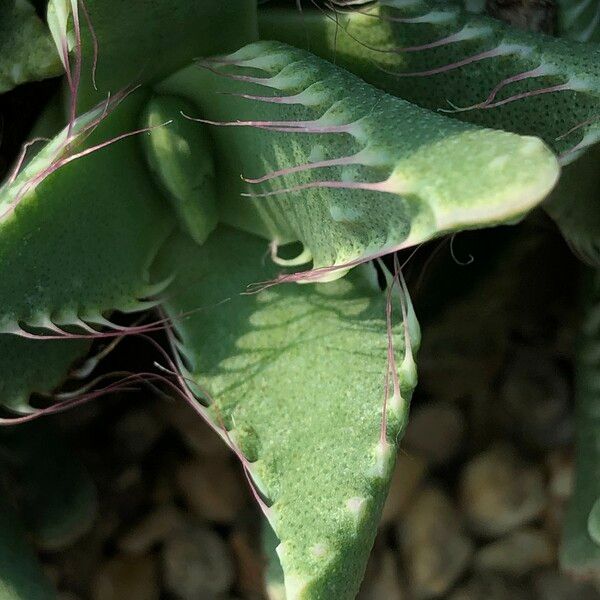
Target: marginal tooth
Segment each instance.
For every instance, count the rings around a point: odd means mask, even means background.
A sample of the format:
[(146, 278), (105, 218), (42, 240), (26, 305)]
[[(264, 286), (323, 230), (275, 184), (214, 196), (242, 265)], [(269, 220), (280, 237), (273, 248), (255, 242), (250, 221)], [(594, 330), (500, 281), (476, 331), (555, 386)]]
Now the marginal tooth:
[(80, 318), (87, 323), (98, 326), (107, 328), (111, 330), (123, 331), (127, 329), (127, 327), (115, 324), (101, 315), (100, 313), (87, 313)]
[(147, 285), (141, 294), (139, 294), (139, 298), (152, 298), (166, 290), (174, 280), (176, 276), (174, 273), (161, 281), (156, 283)]
[(78, 317), (74, 323), (72, 324), (75, 326), (80, 328), (84, 331), (91, 334), (97, 334), (100, 332), (99, 331), (93, 328), (87, 323), (80, 318)]
[(346, 507), (356, 520), (360, 518), (366, 503), (366, 498), (356, 496), (348, 499), (346, 503)]
[(78, 323), (79, 317), (75, 308), (71, 307), (63, 307), (53, 313), (52, 317), (52, 321), (59, 326), (65, 326), (74, 325)]
[(18, 334), (21, 330), (17, 320), (12, 317), (5, 317), (0, 324), (0, 334)]
[(58, 327), (51, 319), (49, 314), (40, 312), (27, 319), (26, 323), (29, 327), (36, 328), (44, 329), (60, 334), (66, 333)]
[(127, 306), (119, 307), (119, 311), (128, 314), (134, 313), (141, 312), (155, 308), (162, 303), (162, 299), (155, 299), (157, 300), (135, 301)]

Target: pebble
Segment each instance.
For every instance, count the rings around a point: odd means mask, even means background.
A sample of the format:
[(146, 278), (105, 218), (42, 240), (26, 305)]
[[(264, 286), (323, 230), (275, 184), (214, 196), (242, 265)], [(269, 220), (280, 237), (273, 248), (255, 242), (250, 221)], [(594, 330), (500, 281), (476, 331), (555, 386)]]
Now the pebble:
[(496, 571), (506, 575), (517, 577), (523, 576), (537, 568), (550, 566), (556, 561), (556, 548), (549, 534), (542, 530), (533, 528), (527, 528), (516, 531), (501, 539), (493, 542), (479, 549), (475, 555), (475, 567), (482, 571)]
[(162, 542), (183, 526), (184, 519), (179, 509), (173, 506), (168, 505), (157, 508), (129, 530), (119, 541), (119, 548), (124, 552), (131, 554), (144, 554), (151, 550), (154, 546)]
[(172, 537), (165, 543), (162, 554), (164, 581), (167, 590), (181, 600), (212, 600), (228, 591), (234, 580), (234, 567), (225, 542), (213, 531), (197, 525), (187, 524), (185, 528)]
[(219, 524), (229, 524), (233, 522), (236, 516), (248, 499), (245, 482), (240, 474), (235, 468), (231, 460), (217, 461), (206, 461), (197, 459), (181, 464), (177, 469), (177, 485), (187, 504), (199, 517)]
[(450, 595), (448, 600), (531, 600), (531, 596), (526, 588), (521, 584), (514, 584), (500, 575), (494, 574), (487, 574), (483, 575), (477, 575), (461, 586)]
[(538, 573), (534, 580), (534, 586), (537, 600), (600, 600), (600, 586), (597, 590), (592, 583), (581, 581), (576, 581), (567, 575), (554, 570), (548, 570)]
[(101, 566), (94, 580), (92, 591), (92, 600), (158, 600), (160, 593), (157, 575), (158, 571), (156, 562), (150, 555), (140, 557), (116, 557)]
[(497, 405), (497, 415), (508, 431), (517, 435), (522, 443), (534, 449), (543, 451), (563, 446), (572, 440), (573, 432), (573, 420), (570, 414), (570, 390), (565, 376), (553, 358), (539, 349), (519, 348), (514, 352), (504, 375), (500, 393), (500, 401)]
[(412, 412), (402, 444), (411, 452), (424, 458), (431, 464), (436, 466), (446, 464), (456, 457), (461, 448), (465, 431), (465, 421), (461, 410), (453, 404), (441, 402), (436, 402), (418, 408)]
[(437, 598), (445, 594), (459, 578), (470, 563), (473, 551), (473, 544), (463, 531), (459, 515), (446, 495), (439, 489), (430, 487), (422, 491), (415, 499), (398, 529), (398, 534), (411, 588), (416, 598)]
[(413, 456), (401, 451), (397, 456), (395, 468), (392, 477), (389, 492), (383, 510), (381, 521), (383, 525), (391, 523), (397, 520), (405, 512), (426, 474), (426, 461), (422, 458), (418, 456)]
[(497, 445), (474, 457), (465, 467), (460, 478), (460, 493), (462, 506), (469, 525), (475, 533), (490, 537), (498, 537), (534, 520), (540, 516), (546, 507), (547, 499), (543, 475), (538, 467), (524, 463), (513, 448), (507, 445)]
[(382, 555), (377, 557), (377, 567), (369, 578), (365, 580), (357, 597), (357, 600), (403, 600), (407, 598), (406, 592), (402, 587), (399, 576), (399, 571), (396, 557), (391, 550), (385, 550)]

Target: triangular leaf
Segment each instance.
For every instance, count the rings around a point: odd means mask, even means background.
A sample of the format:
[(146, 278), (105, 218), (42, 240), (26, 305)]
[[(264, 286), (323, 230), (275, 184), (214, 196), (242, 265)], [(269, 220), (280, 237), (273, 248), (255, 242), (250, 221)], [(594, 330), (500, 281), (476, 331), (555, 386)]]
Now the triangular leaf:
[[(551, 190), (559, 174), (554, 156), (539, 140), (499, 131), (486, 130), (431, 113), (373, 88), (352, 75), (304, 51), (278, 43), (262, 42), (248, 46), (231, 56), (181, 71), (159, 86), (158, 90), (186, 96), (197, 103), (204, 118), (226, 123), (213, 129), (222, 191), (221, 218), (232, 225), (261, 234), (277, 243), (301, 240), (318, 267), (338, 266), (324, 274), (324, 278), (342, 274), (344, 267), (393, 250), (410, 246), (447, 232), (465, 228), (487, 226), (520, 218)], [(256, 181), (243, 183), (239, 174)], [(240, 198), (241, 192), (254, 197)]]
[[(357, 591), (374, 537), (395, 457), (395, 443), (404, 427), (415, 373), (411, 350), (404, 352), (404, 326), (396, 323), (391, 331), (400, 378), (399, 388), (388, 401), (386, 436), (382, 439), (382, 409), (384, 405), (386, 372), (390, 369), (386, 328), (386, 296), (377, 288), (374, 268), (365, 266), (343, 279), (328, 284), (276, 286), (255, 295), (240, 295), (248, 284), (274, 276), (273, 266), (265, 266), (265, 243), (258, 238), (222, 227), (216, 230), (202, 248), (182, 239), (174, 242), (162, 258), (162, 269), (169, 271), (173, 263), (181, 266), (178, 276), (166, 295), (165, 307), (174, 320), (183, 360), (190, 377), (215, 400), (209, 410), (214, 425), (228, 428), (227, 436), (249, 462), (248, 468), (256, 484), (271, 505), (266, 514), (280, 541), (277, 551), (283, 567), (288, 599), (353, 598)], [(413, 325), (412, 345), (419, 343)]]
[(135, 129), (144, 94), (138, 93), (128, 98), (103, 119), (104, 106), (79, 118), (70, 132), (68, 127), (38, 153), (17, 177), (0, 188), (0, 332), (20, 334), (22, 326), (44, 328), (49, 334), (57, 326), (82, 325), (82, 321), (102, 325), (112, 310), (135, 310), (145, 305), (139, 301), (157, 292), (149, 282), (148, 269), (158, 249), (174, 225), (166, 204), (149, 179), (136, 139), (129, 137), (76, 159), (77, 154)]
[(491, 17), (473, 14), (452, 3), (429, 0), (404, 1), (380, 0), (350, 13), (327, 14), (321, 11), (305, 11), (302, 16), (292, 10), (262, 12), (261, 37), (278, 40), (304, 47), (355, 72), (366, 81), (423, 107), (446, 111), (448, 115), (470, 122), (542, 138), (568, 164), (586, 148), (600, 140), (600, 44), (587, 44), (519, 30)]

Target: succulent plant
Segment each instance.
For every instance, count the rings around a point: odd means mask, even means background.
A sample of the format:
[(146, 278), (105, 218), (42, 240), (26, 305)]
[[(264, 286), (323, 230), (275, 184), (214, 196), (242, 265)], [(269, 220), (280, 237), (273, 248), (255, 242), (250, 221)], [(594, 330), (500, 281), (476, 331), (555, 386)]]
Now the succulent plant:
[[(119, 3), (108, 0), (49, 0), (46, 26), (25, 0), (13, 0), (0, 9), (0, 91), (65, 71), (63, 90), (44, 111), (0, 191), (0, 402), (6, 413), (1, 423), (16, 426), (144, 381), (160, 384), (193, 407), (238, 457), (267, 522), (281, 571), (271, 570), (288, 599), (351, 599), (357, 593), (377, 527), (416, 380), (416, 355), (421, 335), (396, 252), (457, 231), (516, 223), (543, 202), (575, 250), (590, 264), (598, 266), (598, 142), (600, 138), (600, 58), (598, 14), (584, 2), (559, 5), (558, 30), (565, 39), (520, 29), (456, 3), (429, 0), (315, 1), (311, 8), (256, 6), (255, 0)], [(582, 408), (577, 489), (566, 528), (563, 563), (578, 573), (600, 569), (597, 455), (597, 400), (588, 353), (583, 349), (580, 393)], [(156, 346), (148, 334), (159, 330), (168, 333), (160, 367), (106, 381), (93, 378), (104, 352), (88, 356), (92, 343), (136, 335)], [(18, 599), (49, 598), (46, 584), (29, 590), (11, 586), (32, 564), (31, 555), (1, 543), (0, 582)], [(120, 313), (150, 313), (156, 316), (124, 326)], [(78, 390), (63, 391), (66, 379), (82, 381)], [(47, 405), (36, 409), (31, 394), (45, 396)]]

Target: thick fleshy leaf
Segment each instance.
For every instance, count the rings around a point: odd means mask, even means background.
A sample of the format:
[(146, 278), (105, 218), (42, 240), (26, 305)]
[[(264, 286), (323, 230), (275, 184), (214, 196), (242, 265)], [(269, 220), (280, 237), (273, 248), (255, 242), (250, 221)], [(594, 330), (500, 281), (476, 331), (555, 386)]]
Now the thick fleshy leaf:
[(303, 47), (308, 43), (312, 51), (353, 71), (372, 84), (426, 108), (445, 111), (461, 120), (542, 138), (560, 156), (563, 163), (572, 162), (584, 149), (600, 140), (600, 46), (596, 43), (585, 44), (516, 29), (494, 18), (473, 14), (452, 3), (429, 0), (380, 0), (354, 12), (334, 15), (316, 11), (305, 11), (302, 16), (292, 10), (261, 12), (261, 37), (275, 39)]
[(48, 333), (56, 333), (56, 326), (82, 326), (82, 322), (107, 325), (105, 318), (114, 310), (132, 311), (146, 306), (141, 301), (157, 292), (156, 286), (150, 285), (148, 269), (160, 246), (174, 225), (165, 201), (150, 179), (139, 148), (139, 141), (132, 136), (75, 159), (79, 153), (134, 129), (137, 125), (144, 95), (140, 93), (125, 100), (91, 130), (104, 113), (104, 107), (78, 118), (71, 133), (67, 128), (37, 154), (16, 178), (0, 187), (0, 332), (22, 334), (22, 327), (41, 328)]
[(0, 396), (0, 406), (4, 407), (16, 412), (30, 412), (29, 398), (33, 393), (48, 394), (60, 385), (65, 379), (73, 362), (86, 352), (90, 344), (84, 340), (29, 340), (12, 334), (0, 334)]
[(600, 569), (600, 392), (599, 386), (600, 376), (599, 346), (600, 334), (599, 304), (600, 292), (600, 276), (597, 271), (590, 274), (586, 294), (587, 313), (584, 321), (577, 360), (576, 384), (577, 416), (576, 470), (574, 491), (565, 521), (560, 556), (561, 567), (579, 576), (596, 576)]
[[(150, 168), (158, 184), (164, 191), (179, 219), (180, 225), (194, 240), (201, 244), (216, 226), (218, 221), (215, 169), (211, 139), (206, 127), (199, 126), (182, 116), (187, 113), (193, 113), (195, 109), (193, 105), (178, 98), (157, 96), (153, 98), (145, 109), (141, 126), (152, 128), (151, 132), (143, 139), (144, 147)], [(160, 124), (170, 121), (168, 128)]]
[[(85, 0), (84, 4), (76, 0), (50, 0), (48, 7), (48, 21), (57, 46), (60, 50), (65, 42), (71, 50), (75, 47), (74, 8), (80, 27), (83, 44), (83, 58), (81, 86), (81, 102), (85, 109), (103, 99), (108, 91), (114, 93), (126, 87), (163, 77), (187, 64), (195, 57), (230, 51), (257, 39), (256, 0), (203, 0), (199, 1), (179, 0), (150, 0), (142, 2), (116, 2), (112, 0)], [(98, 91), (93, 89), (92, 76), (95, 65), (95, 81)]]
[[(165, 295), (165, 309), (173, 317), (186, 372), (213, 402), (207, 412), (215, 424), (244, 457), (255, 484), (270, 506), (266, 514), (280, 542), (276, 549), (283, 568), (287, 599), (351, 599), (356, 594), (376, 531), (395, 458), (395, 444), (405, 425), (409, 399), (416, 377), (411, 349), (405, 352), (404, 333), (396, 297), (392, 333), (399, 383), (387, 404), (386, 423), (382, 424), (386, 372), (390, 371), (386, 325), (386, 297), (377, 286), (374, 268), (364, 265), (345, 278), (328, 284), (275, 286), (254, 295), (241, 295), (247, 284), (273, 277), (274, 268), (265, 264), (265, 243), (259, 238), (221, 226), (201, 248), (187, 240), (175, 240), (161, 258), (163, 272), (170, 272), (172, 263), (179, 265), (179, 274)], [(418, 327), (412, 316), (406, 321), (414, 349), (418, 345)]]
[(61, 74), (62, 70), (60, 61), (48, 30), (36, 14), (32, 5), (26, 0), (4, 0), (0, 5), (0, 93), (3, 93), (22, 83), (43, 79)]
[[(558, 166), (552, 154), (538, 139), (484, 129), (440, 116), (379, 91), (345, 71), (302, 50), (274, 42), (258, 42), (224, 58), (185, 69), (157, 86), (159, 91), (183, 95), (198, 103), (202, 117), (222, 123), (213, 130), (217, 151), (218, 177), (222, 188), (221, 219), (235, 226), (262, 234), (276, 243), (300, 240), (308, 251), (302, 255), (317, 268), (337, 266), (322, 274), (324, 278), (342, 275), (344, 268), (386, 252), (420, 243), (443, 233), (517, 220), (545, 197), (558, 178)], [(241, 181), (240, 173), (254, 181)]]

